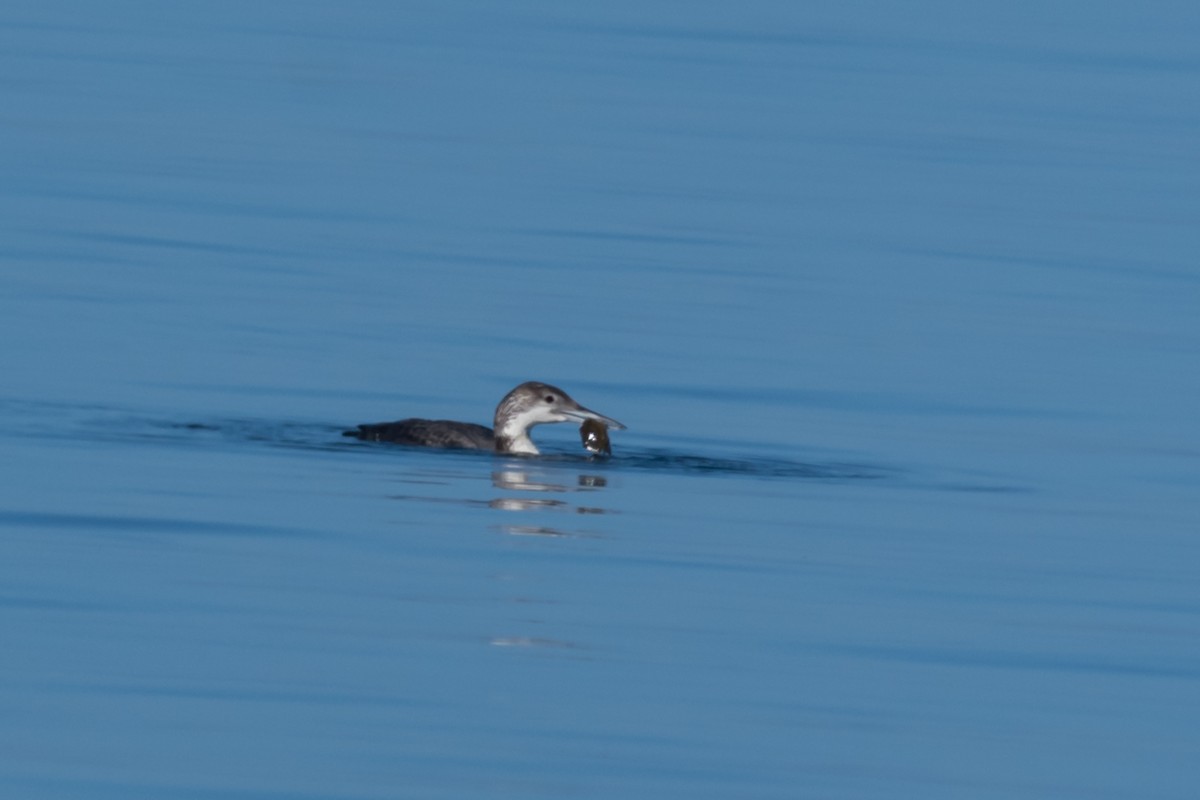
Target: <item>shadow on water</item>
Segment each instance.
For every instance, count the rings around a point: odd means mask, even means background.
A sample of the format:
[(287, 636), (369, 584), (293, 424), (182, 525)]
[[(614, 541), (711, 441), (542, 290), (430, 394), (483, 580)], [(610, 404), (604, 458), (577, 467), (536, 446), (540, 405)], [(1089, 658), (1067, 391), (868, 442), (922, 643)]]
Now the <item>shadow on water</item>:
[(210, 536), (259, 537), (282, 537), (291, 539), (314, 536), (312, 532), (296, 528), (244, 523), (229, 523), (170, 518), (114, 515), (28, 512), (0, 509), (0, 527), (9, 526), (26, 528), (117, 532), (129, 535), (148, 534), (193, 534)]
[(432, 476), (452, 463), (474, 463), (544, 475), (551, 472), (577, 471), (580, 484), (602, 489), (608, 476), (641, 472), (665, 475), (692, 475), (738, 479), (840, 483), (878, 482), (895, 487), (921, 488), (939, 491), (1004, 493), (1030, 491), (1030, 487), (1017, 485), (996, 476), (944, 475), (936, 478), (923, 469), (918, 474), (895, 466), (835, 460), (796, 460), (763, 455), (705, 455), (686, 452), (683, 447), (621, 447), (610, 457), (552, 448), (533, 458), (465, 450), (446, 450), (362, 441), (342, 436), (345, 426), (305, 421), (280, 421), (257, 418), (229, 418), (200, 421), (158, 419), (115, 407), (6, 400), (0, 397), (0, 416), (5, 422), (0, 435), (78, 441), (157, 444), (184, 448), (196, 447), (240, 450), (249, 445), (319, 454), (324, 453), (367, 458), (430, 458), (428, 473)]
[(544, 467), (586, 468), (600, 473), (629, 470), (775, 479), (854, 480), (883, 478), (896, 471), (882, 467), (852, 463), (820, 463), (761, 457), (733, 458), (687, 454), (664, 448), (623, 447), (612, 456), (549, 451), (532, 458), (464, 450), (438, 450), (385, 443), (365, 442), (341, 437), (343, 427), (315, 424), (266, 422), (259, 420), (228, 420), (202, 423), (146, 422), (144, 432), (129, 431), (133, 437), (147, 439), (175, 439), (194, 437), (201, 439), (261, 443), (269, 446), (314, 451), (350, 452), (373, 456), (385, 456), (399, 452), (428, 454), (434, 456), (527, 462)]
[(104, 442), (140, 442), (189, 447), (197, 446), (240, 447), (248, 444), (303, 451), (354, 454), (366, 457), (394, 457), (397, 453), (422, 454), (437, 458), (486, 459), (492, 465), (498, 460), (547, 468), (586, 468), (599, 481), (605, 473), (639, 471), (746, 478), (842, 481), (885, 478), (899, 474), (894, 468), (858, 463), (805, 461), (756, 456), (733, 457), (687, 453), (669, 448), (621, 447), (609, 458), (582, 452), (549, 451), (532, 459), (474, 451), (440, 450), (359, 441), (341, 436), (345, 426), (309, 422), (230, 418), (226, 419), (179, 421), (149, 418), (115, 408), (8, 402), (1, 403), (9, 412), (8, 435)]
[[(1012, 486), (923, 481), (899, 469), (860, 463), (805, 461), (768, 456), (697, 455), (668, 447), (622, 447), (612, 456), (554, 450), (532, 458), (467, 450), (445, 450), (361, 441), (342, 436), (344, 426), (310, 422), (236, 418), (197, 420), (158, 419), (119, 408), (1, 403), (7, 422), (0, 434), (24, 438), (238, 452), (273, 450), (352, 459), (383, 458), (400, 469), (387, 471), (388, 480), (399, 485), (385, 496), (394, 501), (522, 513), (527, 516), (490, 527), (512, 536), (589, 538), (601, 534), (576, 526), (586, 518), (618, 512), (599, 497), (617, 477), (640, 473), (667, 476), (699, 476), (799, 484), (881, 482), (886, 486), (962, 491), (1020, 491)], [(488, 481), (491, 491), (480, 491), (482, 481)], [(550, 516), (560, 521), (555, 524), (542, 524)]]

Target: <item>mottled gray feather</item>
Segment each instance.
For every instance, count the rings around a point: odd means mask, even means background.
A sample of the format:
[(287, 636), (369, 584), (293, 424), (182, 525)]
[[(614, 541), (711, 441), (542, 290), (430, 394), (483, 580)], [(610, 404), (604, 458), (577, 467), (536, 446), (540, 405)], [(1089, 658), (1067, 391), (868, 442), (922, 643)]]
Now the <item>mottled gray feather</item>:
[(412, 418), (393, 422), (359, 425), (356, 430), (346, 431), (344, 435), (358, 438), (363, 440), (442, 448), (492, 450), (496, 448), (492, 429), (476, 424), (453, 421)]

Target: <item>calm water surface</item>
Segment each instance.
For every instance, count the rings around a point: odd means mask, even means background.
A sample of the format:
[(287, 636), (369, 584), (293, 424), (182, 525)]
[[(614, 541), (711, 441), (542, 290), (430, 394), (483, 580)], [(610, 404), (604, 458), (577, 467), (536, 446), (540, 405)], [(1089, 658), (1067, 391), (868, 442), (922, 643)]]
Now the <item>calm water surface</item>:
[[(0, 15), (0, 643), (0, 795), (17, 798), (361, 798), (434, 797), (1194, 798), (1200, 782), (1200, 424), (1200, 270), (1197, 13), (1187, 4), (1085, 4), (989, 9), (933, 2), (806, 10), (790, 3), (711, 4), (387, 3), (168, 6), (10, 3)], [(547, 380), (622, 423), (610, 462), (587, 459), (570, 426), (538, 428), (544, 459), (417, 451), (345, 440), (344, 427), (412, 415), (487, 421), (500, 396), (525, 379)]]

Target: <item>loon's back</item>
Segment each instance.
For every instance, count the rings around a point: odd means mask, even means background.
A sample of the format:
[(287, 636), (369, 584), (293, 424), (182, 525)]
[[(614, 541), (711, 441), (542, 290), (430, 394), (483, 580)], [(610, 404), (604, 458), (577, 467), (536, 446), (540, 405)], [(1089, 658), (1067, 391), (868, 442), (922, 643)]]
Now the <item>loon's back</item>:
[(495, 450), (495, 441), (492, 429), (481, 425), (454, 421), (413, 418), (392, 422), (358, 425), (356, 430), (345, 431), (343, 435), (365, 440), (419, 446), (462, 449)]

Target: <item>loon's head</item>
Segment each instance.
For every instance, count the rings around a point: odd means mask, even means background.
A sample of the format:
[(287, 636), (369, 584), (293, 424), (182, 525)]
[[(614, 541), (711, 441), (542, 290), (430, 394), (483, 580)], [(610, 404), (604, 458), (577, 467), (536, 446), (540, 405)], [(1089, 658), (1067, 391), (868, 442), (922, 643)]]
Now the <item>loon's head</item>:
[(495, 412), (494, 429), (497, 450), (501, 452), (537, 454), (538, 450), (529, 437), (529, 430), (537, 425), (546, 423), (596, 421), (610, 428), (625, 429), (623, 424), (584, 407), (560, 389), (548, 384), (537, 382), (526, 382), (513, 389), (502, 399)]

